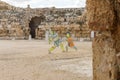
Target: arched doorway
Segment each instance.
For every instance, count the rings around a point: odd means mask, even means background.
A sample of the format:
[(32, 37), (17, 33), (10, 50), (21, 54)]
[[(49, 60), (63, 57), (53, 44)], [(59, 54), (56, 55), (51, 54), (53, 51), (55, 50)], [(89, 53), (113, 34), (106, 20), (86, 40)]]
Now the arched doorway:
[(33, 39), (34, 38), (36, 37), (36, 32), (35, 32), (37, 27), (38, 27), (45, 18), (44, 16), (40, 16), (38, 17), (36, 16), (32, 18), (29, 24), (30, 29), (30, 33)]

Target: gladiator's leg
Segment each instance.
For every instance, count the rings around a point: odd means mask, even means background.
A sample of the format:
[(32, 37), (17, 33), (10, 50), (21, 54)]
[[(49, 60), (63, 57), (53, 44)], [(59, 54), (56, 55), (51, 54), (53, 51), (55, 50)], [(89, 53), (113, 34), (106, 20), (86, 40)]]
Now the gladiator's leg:
[(65, 52), (64, 46), (61, 42), (60, 47), (64, 53), (64, 50)]
[(49, 54), (57, 47), (53, 46), (49, 49)]

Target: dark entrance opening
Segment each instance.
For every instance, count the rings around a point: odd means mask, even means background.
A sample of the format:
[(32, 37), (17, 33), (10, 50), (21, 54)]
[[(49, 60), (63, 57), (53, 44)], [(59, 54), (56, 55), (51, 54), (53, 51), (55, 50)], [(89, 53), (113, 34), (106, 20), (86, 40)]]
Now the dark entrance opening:
[(29, 25), (30, 29), (30, 33), (32, 37), (32, 38), (36, 38), (36, 29), (41, 23), (45, 18), (43, 17), (45, 16), (42, 16), (38, 17), (33, 17), (30, 22)]

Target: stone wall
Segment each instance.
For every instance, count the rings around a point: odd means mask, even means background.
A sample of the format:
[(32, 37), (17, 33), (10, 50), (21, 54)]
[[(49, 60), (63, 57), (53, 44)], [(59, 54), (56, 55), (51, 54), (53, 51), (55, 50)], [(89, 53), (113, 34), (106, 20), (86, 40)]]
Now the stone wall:
[(44, 25), (44, 28), (37, 28), (36, 30), (37, 34), (36, 32), (36, 38), (42, 39), (41, 38), (43, 39), (45, 36), (45, 31), (49, 29), (50, 28), (54, 31), (58, 33), (58, 35), (62, 38), (66, 36), (66, 32), (69, 30), (73, 38), (77, 38), (74, 40), (80, 40), (80, 38), (88, 38), (90, 35), (90, 31), (88, 27), (86, 26), (88, 25), (84, 25), (81, 27), (77, 24), (72, 24), (68, 25), (53, 25), (55, 26)]
[(120, 67), (119, 60), (120, 60), (118, 55), (120, 52), (120, 4), (119, 0), (87, 0), (87, 18), (89, 27), (93, 30), (97, 32), (96, 36), (93, 42), (93, 75), (93, 80), (120, 80), (120, 72), (119, 65)]
[[(2, 1), (0, 1), (0, 34), (1, 32), (0, 37), (13, 37), (16, 33), (16, 37), (23, 37), (27, 38), (29, 36), (30, 32), (29, 30), (31, 30), (30, 25), (33, 18), (37, 17), (39, 18), (39, 22), (37, 21), (34, 23), (37, 25), (36, 29), (40, 28), (38, 27), (40, 26), (45, 26), (43, 28), (43, 30), (46, 25), (48, 27), (52, 27), (59, 26), (64, 27), (64, 30), (66, 30), (65, 26), (73, 26), (70, 28), (76, 28), (74, 29), (73, 29), (72, 33), (75, 33), (74, 35), (77, 37), (85, 37), (89, 37), (89, 32), (88, 28), (86, 24), (86, 21), (84, 21), (84, 17), (82, 17), (82, 15), (85, 9), (83, 8), (54, 8), (56, 7), (48, 8), (33, 8), (35, 9), (30, 8), (30, 6), (29, 4), (27, 8), (21, 8), (12, 6)], [(45, 30), (44, 31), (39, 29), (35, 31), (39, 31), (35, 33), (42, 33), (36, 36), (37, 37), (42, 35), (44, 37)], [(76, 35), (75, 30), (76, 31), (79, 31)], [(80, 28), (78, 28), (78, 25), (80, 25)], [(85, 33), (84, 31), (85, 29)], [(64, 36), (63, 34), (62, 36)], [(5, 20), (7, 21), (4, 21)], [(82, 36), (81, 35), (82, 33)]]

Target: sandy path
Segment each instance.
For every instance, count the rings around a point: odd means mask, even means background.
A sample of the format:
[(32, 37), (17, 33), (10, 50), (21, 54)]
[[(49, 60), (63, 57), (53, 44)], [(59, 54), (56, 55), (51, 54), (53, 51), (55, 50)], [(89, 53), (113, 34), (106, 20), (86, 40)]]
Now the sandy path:
[(78, 46), (78, 51), (73, 50), (75, 49), (70, 49), (69, 52), (62, 53), (60, 49), (58, 47), (52, 54), (48, 54), (48, 49), (50, 46), (44, 41), (33, 41), (35, 40), (29, 41), (25, 40), (21, 41), (9, 41), (1, 40), (0, 43), (0, 80), (92, 80), (92, 59), (91, 42), (76, 42), (77, 48)]

